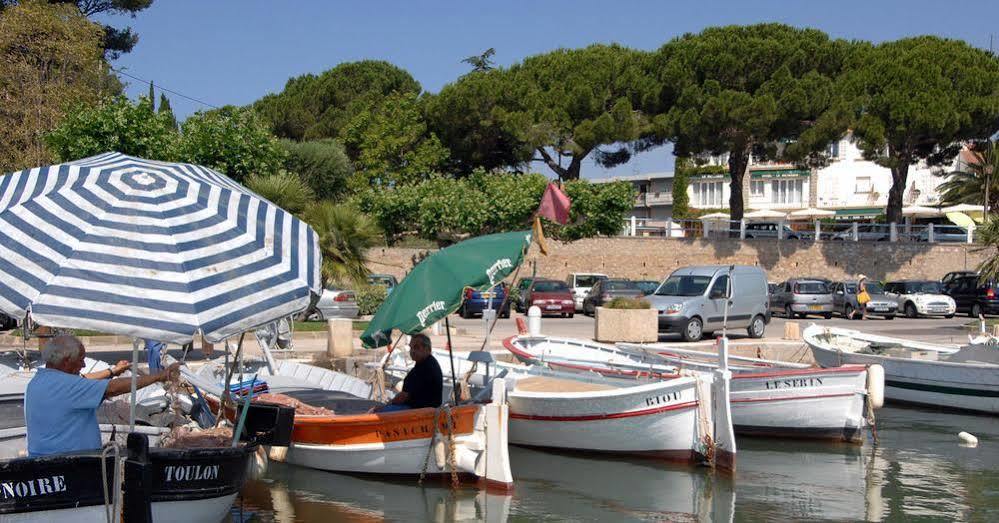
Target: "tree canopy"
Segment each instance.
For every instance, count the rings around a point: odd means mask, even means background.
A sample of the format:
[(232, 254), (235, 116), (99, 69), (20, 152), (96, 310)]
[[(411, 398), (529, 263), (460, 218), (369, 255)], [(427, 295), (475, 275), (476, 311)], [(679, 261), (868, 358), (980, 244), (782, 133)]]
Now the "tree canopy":
[(852, 56), (838, 85), (838, 90), (847, 101), (852, 112), (853, 132), (865, 157), (891, 170), (893, 181), (886, 212), (888, 222), (902, 222), (901, 213), (909, 166), (923, 160), (932, 164), (951, 160), (962, 141), (988, 137), (999, 128), (999, 59), (987, 52), (970, 46), (964, 42), (928, 36), (893, 41), (869, 48)]
[(0, 173), (49, 163), (54, 157), (42, 136), (61, 122), (68, 107), (96, 103), (104, 91), (105, 65), (101, 57), (101, 29), (84, 18), (71, 6), (27, 2), (16, 6), (1, 4), (0, 17)]
[(264, 175), (276, 173), (281, 169), (284, 153), (264, 122), (252, 110), (233, 106), (226, 106), (221, 109), (196, 113), (185, 120), (181, 128), (182, 139), (179, 144), (177, 155), (185, 161), (213, 168), (229, 176), (238, 182), (242, 182), (250, 175)]
[(255, 103), (255, 107), (271, 125), (278, 137), (299, 140), (310, 140), (328, 138), (339, 138), (343, 130), (356, 114), (373, 106), (392, 93), (420, 93), (421, 87), (408, 72), (385, 61), (367, 60), (341, 64), (319, 75), (308, 74), (290, 79), (282, 92), (266, 96)]
[(719, 154), (728, 153), (731, 184), (730, 212), (733, 220), (741, 219), (744, 211), (743, 180), (750, 157), (801, 159), (824, 145), (838, 130), (826, 127), (823, 136), (810, 136), (806, 142), (798, 140), (834, 105), (833, 84), (853, 46), (846, 41), (829, 39), (827, 35), (815, 29), (797, 29), (780, 23), (709, 28), (698, 34), (687, 34), (664, 45), (651, 62), (652, 75), (657, 79), (659, 89), (652, 101), (656, 107), (656, 128), (660, 136), (673, 142), (677, 155), (688, 156), (702, 153)]
[(95, 106), (79, 105), (45, 138), (59, 161), (70, 161), (112, 151), (143, 158), (165, 161), (177, 160), (178, 135), (170, 114), (154, 112), (151, 100), (142, 96), (136, 104), (122, 96), (103, 100)]
[(354, 169), (342, 145), (335, 140), (326, 140), (298, 142), (290, 140), (280, 140), (279, 145), (284, 151), (284, 168), (289, 172), (297, 174), (316, 196), (321, 199), (339, 200), (344, 198), (348, 191), (348, 182), (354, 173)]
[[(75, 6), (76, 10), (85, 17), (94, 17), (98, 15), (128, 15), (133, 17), (139, 12), (146, 9), (152, 5), (153, 0), (47, 0), (50, 4)], [(121, 54), (130, 52), (138, 42), (138, 35), (133, 32), (130, 27), (116, 28), (109, 25), (100, 25), (103, 34), (101, 46), (108, 59), (117, 59)], [(0, 13), (8, 8), (25, 2), (18, 0), (0, 0)]]

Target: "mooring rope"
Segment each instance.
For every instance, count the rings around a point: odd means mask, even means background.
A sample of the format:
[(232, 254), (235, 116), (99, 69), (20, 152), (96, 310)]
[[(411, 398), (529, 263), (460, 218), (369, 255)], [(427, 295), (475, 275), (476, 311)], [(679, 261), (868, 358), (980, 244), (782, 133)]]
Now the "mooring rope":
[(452, 489), (457, 489), (460, 485), (457, 468), (456, 457), (456, 447), (454, 434), (455, 430), (454, 412), (449, 404), (444, 404), (436, 409), (434, 417), (434, 432), (431, 437), (429, 446), (426, 453), (422, 469), (419, 477), (418, 484), (422, 486), (426, 474), (428, 469), (430, 457), (433, 452), (440, 431), (441, 417), (443, 412), (447, 425), (447, 435), (446, 462), (447, 468), (450, 468), (451, 484)]
[[(113, 439), (104, 446), (101, 455), (101, 465), (105, 512), (107, 523), (115, 523), (118, 521), (120, 492), (119, 480), (119, 467), (120, 451), (118, 445)], [(110, 493), (110, 489), (107, 479), (107, 466), (106, 459), (109, 454), (113, 454), (114, 469), (112, 482), (116, 489), (115, 493)]]

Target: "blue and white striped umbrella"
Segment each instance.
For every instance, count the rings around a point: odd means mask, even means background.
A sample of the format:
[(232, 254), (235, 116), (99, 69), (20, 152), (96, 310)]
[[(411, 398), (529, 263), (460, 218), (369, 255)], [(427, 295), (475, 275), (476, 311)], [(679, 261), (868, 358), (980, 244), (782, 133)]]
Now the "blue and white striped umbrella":
[(67, 328), (80, 328), (184, 344), (200, 331), (212, 343), (306, 308), (313, 293), (321, 292), (318, 236), (308, 225), (218, 172), (197, 165), (151, 161), (111, 152), (77, 161), (11, 173), (0, 178), (0, 310), (17, 318), (29, 313), (38, 324)]

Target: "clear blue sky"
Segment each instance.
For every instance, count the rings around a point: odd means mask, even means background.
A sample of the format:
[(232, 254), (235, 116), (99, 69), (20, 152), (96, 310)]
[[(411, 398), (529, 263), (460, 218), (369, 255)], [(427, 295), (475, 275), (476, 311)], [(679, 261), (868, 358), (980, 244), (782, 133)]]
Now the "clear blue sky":
[[(319, 73), (347, 60), (384, 59), (408, 71), (427, 91), (435, 92), (470, 69), (461, 60), (493, 46), (497, 65), (505, 66), (556, 48), (614, 42), (645, 50), (655, 49), (673, 37), (715, 25), (778, 22), (818, 28), (837, 38), (883, 41), (924, 33), (962, 39), (977, 47), (988, 48), (991, 31), (999, 49), (999, 4), (991, 2), (900, 0), (778, 1), (774, 0), (678, 1), (509, 0), (498, 2), (450, 1), (374, 1), (368, 2), (224, 0), (159, 0), (135, 18), (110, 17), (105, 20), (118, 26), (131, 25), (141, 38), (134, 51), (113, 63), (118, 69), (213, 105), (247, 104), (269, 93), (280, 91), (289, 77), (307, 73)], [(587, 161), (583, 174), (588, 178), (672, 170), (673, 159), (668, 146), (642, 155), (610, 172)], [(179, 119), (205, 106), (168, 94)], [(128, 78), (130, 97), (145, 93), (149, 87)], [(551, 172), (539, 164), (535, 169), (551, 176)]]

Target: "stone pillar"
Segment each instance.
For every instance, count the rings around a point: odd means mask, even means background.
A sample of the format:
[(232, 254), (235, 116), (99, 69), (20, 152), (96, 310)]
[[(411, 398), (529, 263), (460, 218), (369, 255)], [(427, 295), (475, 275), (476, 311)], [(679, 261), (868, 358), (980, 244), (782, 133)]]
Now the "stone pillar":
[(349, 356), (353, 353), (352, 324), (352, 320), (344, 318), (333, 318), (328, 320), (327, 337), (327, 355), (331, 358), (341, 358)]

